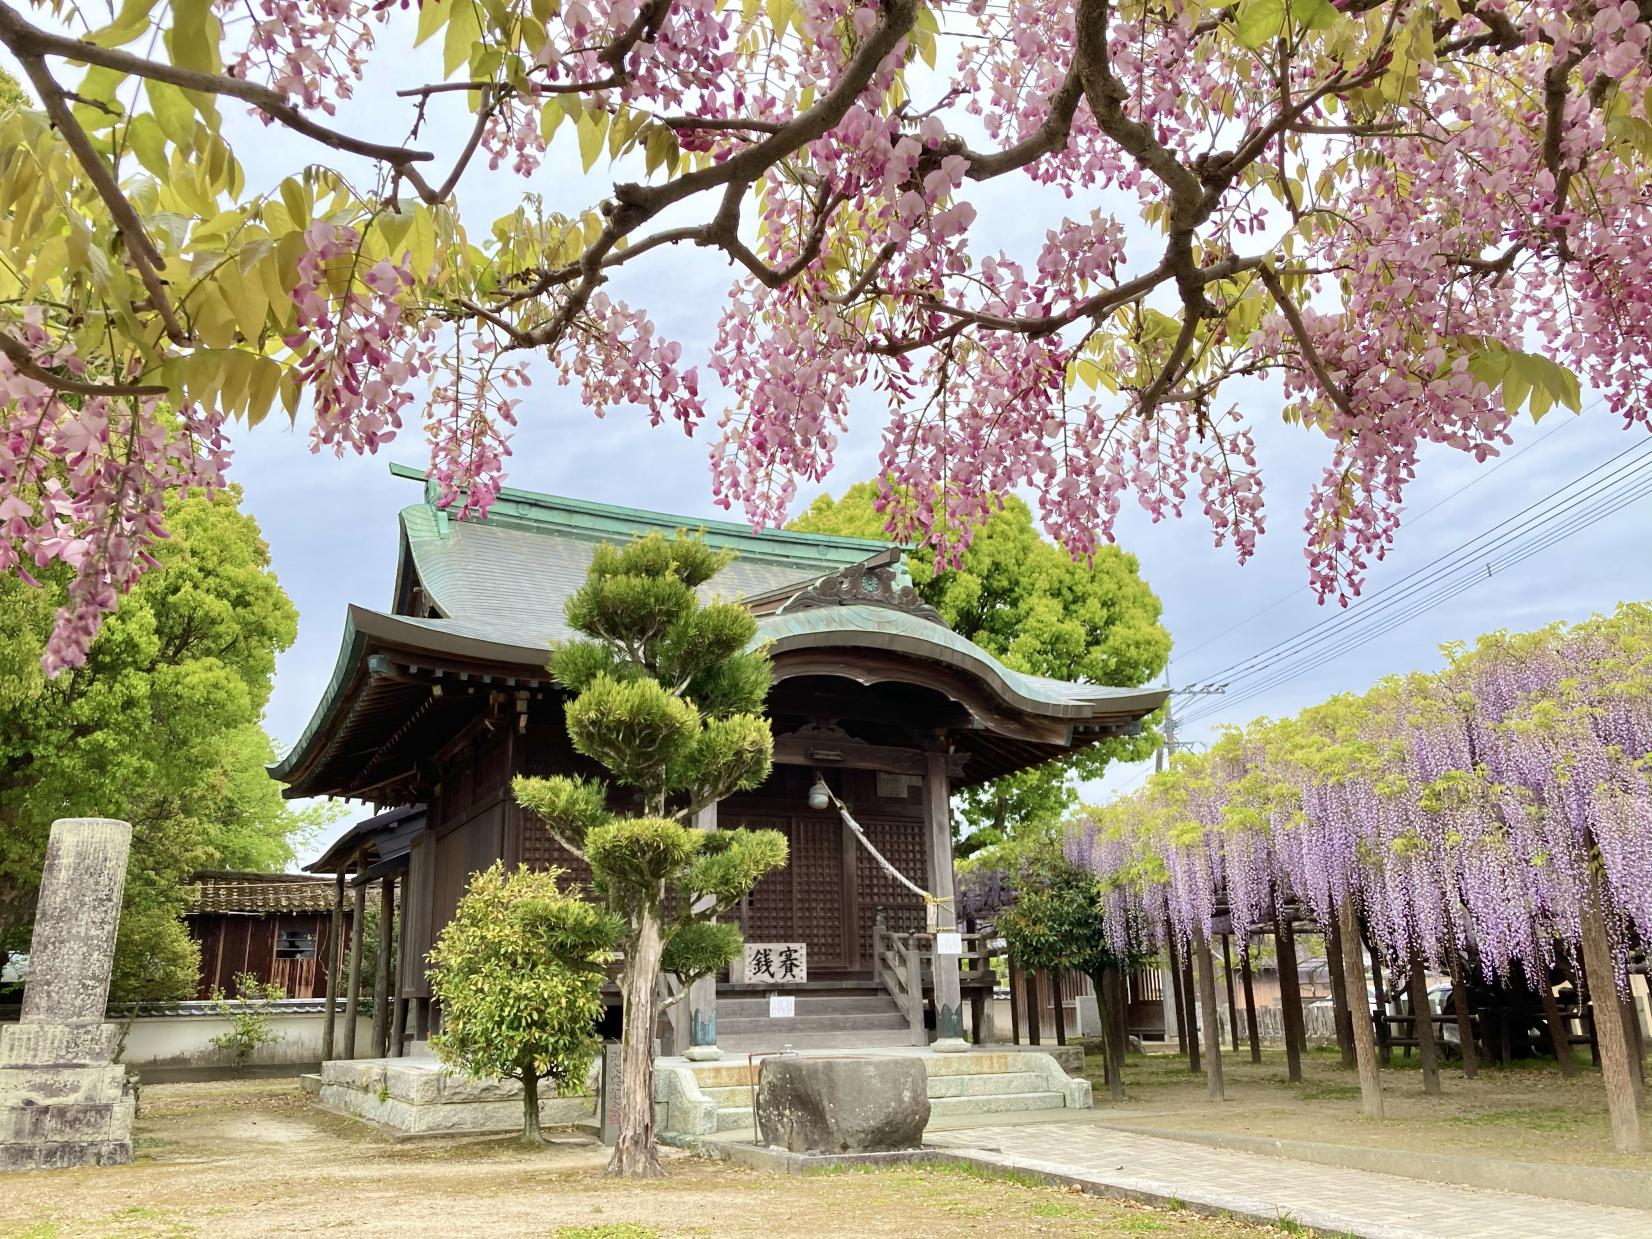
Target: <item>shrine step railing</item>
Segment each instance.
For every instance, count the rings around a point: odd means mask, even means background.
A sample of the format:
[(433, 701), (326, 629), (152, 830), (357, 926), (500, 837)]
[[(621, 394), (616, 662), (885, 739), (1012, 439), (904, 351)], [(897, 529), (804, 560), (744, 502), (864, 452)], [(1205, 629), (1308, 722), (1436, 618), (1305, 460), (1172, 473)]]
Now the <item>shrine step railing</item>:
[[(932, 1020), (927, 1014), (933, 1004), (934, 978), (938, 958), (936, 933), (925, 931), (899, 933), (877, 924), (873, 933), (874, 980), (892, 996), (898, 1008), (907, 1016), (912, 1046), (929, 1045)], [(959, 932), (961, 951), (957, 958), (961, 991), (971, 1005), (973, 1031), (982, 1029), (985, 1006), (991, 1002), (994, 983), (993, 955), (1003, 953), (1002, 941), (990, 933)]]

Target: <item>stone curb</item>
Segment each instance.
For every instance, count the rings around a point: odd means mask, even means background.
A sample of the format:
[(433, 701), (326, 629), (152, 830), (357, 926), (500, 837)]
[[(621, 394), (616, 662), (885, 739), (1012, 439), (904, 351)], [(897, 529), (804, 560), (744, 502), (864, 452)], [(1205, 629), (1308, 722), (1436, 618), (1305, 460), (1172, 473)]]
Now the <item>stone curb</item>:
[(1007, 1175), (1032, 1176), (1051, 1186), (1072, 1187), (1094, 1196), (1129, 1200), (1141, 1204), (1188, 1211), (1207, 1217), (1247, 1221), (1275, 1227), (1286, 1221), (1328, 1236), (1351, 1236), (1355, 1239), (1415, 1239), (1414, 1231), (1364, 1224), (1333, 1211), (1316, 1208), (1282, 1211), (1266, 1202), (1245, 1197), (1210, 1193), (1193, 1184), (1175, 1193), (1166, 1192), (1154, 1181), (1125, 1175), (1105, 1180), (1092, 1174), (1076, 1173), (1061, 1164), (964, 1149), (945, 1150), (950, 1156), (936, 1159)]
[[(1074, 1173), (1055, 1164), (967, 1150), (931, 1146), (905, 1151), (858, 1154), (801, 1154), (744, 1143), (680, 1140), (671, 1142), (712, 1159), (771, 1173), (798, 1175), (820, 1170), (945, 1165), (969, 1167), (1003, 1177), (1028, 1176), (1051, 1186), (1076, 1188), (1088, 1194), (1170, 1209), (1179, 1209), (1214, 1218), (1230, 1218), (1276, 1226), (1288, 1216), (1262, 1202), (1203, 1194), (1195, 1187), (1183, 1195), (1170, 1195), (1145, 1181), (1126, 1178), (1110, 1182)], [(1288, 1214), (1289, 1220), (1318, 1232), (1367, 1239), (1415, 1239), (1409, 1232), (1378, 1228), (1350, 1230), (1348, 1219), (1333, 1213), (1307, 1210)]]
[(1495, 1190), (1531, 1197), (1638, 1210), (1652, 1210), (1652, 1174), (1629, 1169), (1512, 1161), (1461, 1155), (1371, 1148), (1232, 1134), (1156, 1128), (1120, 1123), (1100, 1122), (1110, 1130), (1237, 1152), (1251, 1153), (1343, 1169), (1371, 1172), (1448, 1185)]

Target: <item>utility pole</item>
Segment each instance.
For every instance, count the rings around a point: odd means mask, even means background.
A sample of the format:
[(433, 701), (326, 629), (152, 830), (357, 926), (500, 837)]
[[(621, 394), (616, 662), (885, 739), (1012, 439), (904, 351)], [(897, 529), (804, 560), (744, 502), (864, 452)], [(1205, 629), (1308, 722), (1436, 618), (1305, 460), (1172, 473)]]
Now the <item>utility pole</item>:
[(1176, 752), (1192, 746), (1192, 742), (1178, 741), (1172, 705), (1176, 696), (1204, 696), (1226, 694), (1227, 684), (1214, 685), (1197, 685), (1187, 688), (1171, 690), (1173, 696), (1167, 700), (1161, 743), (1155, 752), (1155, 773), (1160, 773), (1167, 767)]

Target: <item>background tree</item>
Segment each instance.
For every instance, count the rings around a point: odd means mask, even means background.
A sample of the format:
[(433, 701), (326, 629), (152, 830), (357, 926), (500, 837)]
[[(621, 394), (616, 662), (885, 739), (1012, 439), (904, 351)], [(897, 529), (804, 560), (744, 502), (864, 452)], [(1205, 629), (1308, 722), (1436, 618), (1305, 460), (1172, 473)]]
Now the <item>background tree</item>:
[(675, 973), (683, 987), (724, 967), (740, 950), (739, 927), (714, 920), (787, 858), (785, 836), (770, 830), (698, 830), (687, 824), (700, 809), (765, 780), (772, 765), (772, 735), (761, 710), (772, 678), (766, 654), (749, 650), (757, 632), (754, 616), (737, 603), (701, 603), (694, 593), (731, 559), (692, 538), (651, 536), (622, 547), (597, 546), (586, 583), (566, 601), (568, 622), (586, 638), (554, 647), (549, 666), (557, 683), (572, 694), (565, 711), (573, 748), (607, 768), (616, 783), (576, 777), (518, 778), (512, 783), (518, 802), (539, 815), (555, 838), (590, 864), (597, 889), (624, 922), (622, 985), (624, 1008), (620, 1129), (609, 1172), (638, 1177), (661, 1175), (653, 1129), (653, 1055), (661, 970)]
[(617, 919), (602, 909), (559, 888), (560, 870), (533, 871), (523, 866), (508, 875), (498, 861), (488, 869), (472, 875), (451, 921), (445, 926), (429, 956), (431, 987), (442, 1008), (442, 1028), (430, 1040), (437, 1057), (474, 1077), (503, 1077), (520, 1081), (523, 1087), (523, 1142), (536, 1147), (541, 1143), (539, 1085), (547, 1080), (558, 1096), (584, 1089), (599, 1045), (595, 1031), (605, 1011), (601, 990), (621, 926)]
[[(1095, 876), (1066, 858), (1060, 831), (1041, 831), (979, 851), (967, 864), (978, 876), (962, 880), (975, 887), (993, 886), (1001, 893), (998, 907), (986, 911), (995, 931), (1004, 937), (1011, 958), (1019, 968), (1056, 973), (1072, 969), (1090, 978), (1102, 1021), (1102, 1043), (1107, 1083), (1114, 1100), (1123, 1099), (1123, 1059), (1127, 1038), (1124, 981), (1132, 959), (1114, 952), (1103, 922), (1106, 903)], [(1002, 871), (995, 884), (980, 880), (990, 870)]]
[(25, 950), (50, 822), (61, 816), (113, 816), (132, 822), (134, 834), (111, 989), (114, 1000), (192, 996), (198, 980), (198, 958), (181, 922), (185, 878), (198, 868), (279, 869), (293, 854), (293, 846), (323, 815), (293, 811), (263, 768), (275, 755), (259, 721), (270, 691), (275, 655), (293, 642), (297, 615), (273, 574), (255, 521), (237, 509), (237, 491), (177, 500), (167, 510), (173, 536), (155, 548), (168, 571), (143, 578), (93, 643), (85, 664), (52, 680), (41, 669), (42, 652), (51, 638), (54, 608), (68, 600), (68, 570), (58, 565), (45, 571), (42, 589), (0, 579), (0, 949)]
[[(708, 415), (695, 361), (610, 288), (626, 274), (645, 301), (674, 295), (649, 269), (676, 245), (714, 249), (735, 271), (707, 359), (727, 397), (711, 459), (714, 495), (762, 524), (783, 521), (800, 482), (824, 479), (859, 389), (879, 392), (894, 532), (956, 546), (1004, 494), (1025, 485), (1056, 540), (1081, 556), (1104, 542), (1132, 494), (1158, 518), (1198, 502), (1219, 539), (1247, 558), (1265, 523), (1254, 428), (1235, 403), (1236, 381), (1270, 380), (1285, 423), (1324, 435), (1326, 469), (1304, 505), (1309, 578), (1321, 596), (1348, 594), (1393, 537), (1423, 443), (1492, 455), (1521, 411), (1580, 405), (1585, 382), (1629, 425), (1647, 423), (1649, 279), (1632, 257), (1652, 247), (1644, 111), (1652, 21), (1635, 3), (1204, 0), (825, 0), (635, 0), (284, 4), (268, 14), (200, 0), (134, 0), (116, 10), (58, 0), (47, 17), (0, 2), (0, 38), (38, 102), (0, 120), (0, 345), (5, 430), (23, 449), (0, 469), (0, 571), (41, 559), (70, 561), (76, 576), (48, 663), (68, 667), (144, 561), (163, 492), (221, 478), (226, 424), (311, 409), (318, 445), (372, 451), (421, 408), (443, 501), (473, 511), (496, 495), (525, 368), (538, 355), (598, 413), (626, 404), (695, 429)], [(1006, 253), (978, 200), (1010, 203), (1040, 240)], [(498, 180), (473, 184), (479, 162), (520, 175), (524, 194), (497, 217)], [(582, 197), (549, 149), (605, 171)], [(263, 124), (300, 143), (289, 167), (269, 166)], [(549, 178), (586, 208), (548, 212), (540, 190)], [(250, 182), (231, 145), (246, 132), (261, 154)], [(350, 101), (374, 62), (373, 97)], [(62, 495), (41, 490), (70, 461)]]
[[(1160, 621), (1161, 603), (1140, 575), (1137, 558), (1111, 545), (1098, 548), (1085, 562), (1077, 561), (1039, 535), (1026, 502), (1011, 494), (988, 516), (953, 567), (938, 559), (932, 547), (915, 547), (908, 557), (916, 588), (953, 629), (1018, 671), (1093, 684), (1124, 687), (1145, 685), (1163, 671), (1170, 651), (1171, 637)], [(1144, 760), (1158, 741), (1151, 725), (1139, 735), (1110, 738), (1059, 761), (959, 792), (954, 824), (962, 835), (961, 856), (1000, 841), (1029, 822), (1051, 828), (1077, 803), (1077, 781), (1099, 778), (1111, 762)], [(880, 486), (867, 481), (851, 486), (841, 498), (819, 495), (789, 527), (812, 532), (865, 537), (885, 537)]]

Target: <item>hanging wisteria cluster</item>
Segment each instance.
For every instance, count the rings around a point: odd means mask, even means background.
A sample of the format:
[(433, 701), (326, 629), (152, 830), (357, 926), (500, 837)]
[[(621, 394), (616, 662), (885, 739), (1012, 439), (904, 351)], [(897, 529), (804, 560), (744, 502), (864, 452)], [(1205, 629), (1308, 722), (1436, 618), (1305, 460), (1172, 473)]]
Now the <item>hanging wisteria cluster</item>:
[(1098, 876), (1110, 945), (1119, 952), (1211, 933), (1213, 909), (1226, 905), (1236, 925), (1266, 924), (1288, 903), (1298, 902), (1327, 924), (1345, 900), (1354, 899), (1374, 945), (1395, 962), (1420, 957), (1445, 972), (1452, 948), (1493, 976), (1547, 976), (1557, 948), (1575, 950), (1587, 915), (1602, 917), (1621, 964), (1631, 945), (1652, 940), (1652, 605), (1635, 603), (1582, 623), (1518, 635), (1494, 634), (1467, 648), (1450, 648), (1444, 671), (1383, 681), (1363, 697), (1343, 696), (1286, 721), (1262, 721), (1228, 733), (1206, 753), (1185, 757), (1135, 795), (1089, 811), (1068, 829), (1067, 858)]
[[(1139, 502), (1156, 520), (1199, 505), (1216, 540), (1248, 558), (1265, 526), (1257, 409), (1324, 436), (1325, 468), (1305, 501), (1306, 563), (1319, 597), (1347, 600), (1394, 538), (1403, 498), (1428, 443), (1486, 459), (1508, 443), (1514, 417), (1581, 402), (1585, 382), (1627, 423), (1644, 429), (1652, 381), (1651, 13), (1633, 0), (1245, 0), (368, 0), (0, 1), (0, 43), (25, 80), (22, 103), (0, 97), (0, 418), (7, 431), (0, 477), (0, 570), (69, 564), (81, 602), (53, 639), (59, 662), (73, 662), (142, 560), (129, 515), (198, 480), (196, 466), (89, 470), (74, 463), (82, 399), (109, 408), (109, 425), (149, 427), (159, 407), (181, 410), (177, 444), (280, 411), (310, 420), (318, 449), (377, 451), (420, 399), (438, 496), (461, 512), (484, 512), (500, 486), (530, 364), (542, 364), (600, 414), (624, 405), (695, 434), (710, 429), (711, 495), (759, 524), (776, 522), (831, 469), (854, 406), (879, 415), (888, 529), (956, 556), (1001, 495), (1033, 494), (1046, 529), (1077, 556), (1110, 539), (1122, 505)], [(649, 277), (669, 250), (709, 252), (731, 275), (697, 315), (709, 346), (698, 353), (656, 327), (701, 280)], [(1382, 798), (1338, 787), (1309, 793), (1313, 812), (1365, 821)], [(263, 143), (251, 178), (231, 141), (246, 110), (289, 140)], [(521, 178), (503, 210), (497, 178), (475, 185), (481, 164)], [(1181, 807), (1197, 821), (1221, 811), (1207, 796)], [(1240, 406), (1261, 378), (1276, 396)]]

